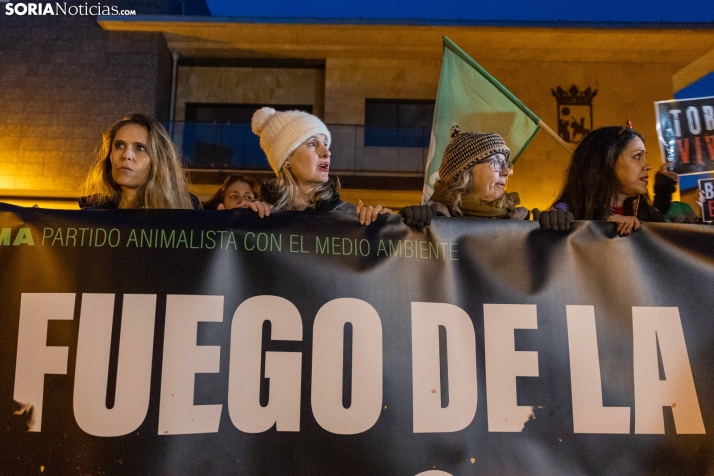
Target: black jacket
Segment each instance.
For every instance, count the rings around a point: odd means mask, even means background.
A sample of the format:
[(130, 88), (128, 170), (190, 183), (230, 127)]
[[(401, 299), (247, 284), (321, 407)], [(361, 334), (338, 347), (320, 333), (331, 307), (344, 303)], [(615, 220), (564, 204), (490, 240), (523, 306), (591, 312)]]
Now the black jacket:
[[(334, 192), (331, 199), (317, 202), (313, 208), (309, 208), (305, 210), (311, 210), (324, 212), (329, 211), (336, 211), (344, 213), (349, 213), (356, 214), (356, 208), (353, 204), (341, 200), (339, 194), (336, 189), (336, 184), (333, 182), (329, 182)], [(280, 197), (275, 187), (276, 179), (272, 179), (268, 180), (261, 185), (261, 192), (263, 199), (269, 204), (274, 205), (279, 201)]]
[[(79, 198), (78, 202), (80, 209), (118, 209), (118, 204), (109, 197), (101, 195), (91, 195), (89, 196), (84, 196)], [(194, 210), (198, 210), (202, 209), (200, 201), (196, 195), (189, 193), (191, 201)]]

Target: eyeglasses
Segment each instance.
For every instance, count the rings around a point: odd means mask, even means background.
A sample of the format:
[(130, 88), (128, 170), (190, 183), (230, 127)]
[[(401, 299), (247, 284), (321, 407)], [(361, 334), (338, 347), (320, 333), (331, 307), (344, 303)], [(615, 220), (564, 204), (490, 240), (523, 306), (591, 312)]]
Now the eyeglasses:
[(496, 172), (500, 173), (508, 169), (509, 175), (513, 175), (513, 164), (503, 159), (496, 157), (492, 156), (478, 161), (477, 164), (486, 163), (490, 163), (492, 169)]

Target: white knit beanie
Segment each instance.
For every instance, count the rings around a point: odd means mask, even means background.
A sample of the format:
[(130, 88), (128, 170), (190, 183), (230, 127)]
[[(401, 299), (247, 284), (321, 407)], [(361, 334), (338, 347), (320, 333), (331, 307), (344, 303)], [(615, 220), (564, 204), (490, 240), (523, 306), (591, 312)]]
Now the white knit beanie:
[(267, 157), (271, 167), (277, 175), (283, 164), (297, 147), (309, 138), (317, 134), (325, 134), (328, 149), (331, 142), (331, 135), (324, 123), (316, 116), (297, 110), (281, 112), (276, 112), (273, 108), (263, 107), (255, 112), (251, 120), (252, 131), (260, 137), (260, 145)]

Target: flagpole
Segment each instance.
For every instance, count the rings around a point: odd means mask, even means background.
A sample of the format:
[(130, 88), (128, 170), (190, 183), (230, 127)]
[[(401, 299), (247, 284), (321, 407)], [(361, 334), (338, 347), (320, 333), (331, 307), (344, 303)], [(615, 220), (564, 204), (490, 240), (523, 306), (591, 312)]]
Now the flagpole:
[(538, 125), (543, 130), (549, 135), (557, 141), (559, 145), (565, 149), (571, 156), (574, 152), (571, 146), (563, 140), (563, 139), (541, 120), (539, 120)]

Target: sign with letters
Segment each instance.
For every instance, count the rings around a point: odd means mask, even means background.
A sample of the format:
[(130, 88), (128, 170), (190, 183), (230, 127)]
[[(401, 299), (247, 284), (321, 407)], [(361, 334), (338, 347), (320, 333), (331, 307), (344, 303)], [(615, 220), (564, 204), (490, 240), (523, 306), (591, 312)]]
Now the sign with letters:
[(680, 100), (672, 100), (655, 102), (655, 108), (660, 149), (664, 160), (672, 164), (672, 170), (680, 175), (696, 174), (706, 172), (714, 171), (714, 97)]
[(702, 220), (706, 222), (710, 222), (714, 221), (714, 179), (699, 179), (699, 188), (703, 195), (704, 201), (702, 207)]
[(262, 220), (248, 210), (214, 212), (130, 210), (71, 211), (31, 209), (0, 205), (0, 416), (0, 474), (352, 474), (632, 474), (659, 473), (706, 474), (714, 469), (714, 367), (711, 282), (714, 277), (714, 228), (647, 223), (630, 237), (619, 238), (611, 222), (577, 222), (568, 234), (541, 231), (534, 222), (438, 218), (423, 231), (406, 227), (398, 216), (383, 216), (366, 228), (352, 216), (338, 213), (275, 212)]

